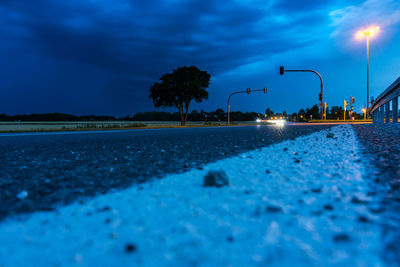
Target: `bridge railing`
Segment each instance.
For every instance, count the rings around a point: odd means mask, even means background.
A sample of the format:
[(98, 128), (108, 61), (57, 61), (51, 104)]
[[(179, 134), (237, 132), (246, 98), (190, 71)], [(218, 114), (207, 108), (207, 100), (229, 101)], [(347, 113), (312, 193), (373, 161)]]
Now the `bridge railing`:
[[(372, 115), (374, 123), (390, 123), (388, 122), (397, 123), (398, 121), (398, 114), (399, 109), (398, 104), (398, 98), (400, 95), (400, 76), (395, 82), (391, 84), (388, 88), (375, 99), (371, 106), (370, 113)], [(392, 104), (392, 108), (390, 111), (390, 104)]]

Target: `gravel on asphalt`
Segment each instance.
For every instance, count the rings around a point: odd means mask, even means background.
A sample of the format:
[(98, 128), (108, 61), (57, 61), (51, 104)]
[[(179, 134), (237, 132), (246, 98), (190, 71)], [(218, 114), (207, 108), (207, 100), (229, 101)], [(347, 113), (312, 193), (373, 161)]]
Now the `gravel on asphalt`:
[[(384, 188), (386, 194), (380, 206), (373, 209), (374, 213), (382, 215), (384, 224), (382, 227), (384, 229), (382, 238), (386, 245), (384, 257), (390, 262), (394, 262), (400, 265), (400, 242), (400, 185), (400, 124), (372, 124), (368, 125), (353, 125), (362, 146), (362, 152), (366, 158), (370, 161), (371, 167), (370, 177), (376, 182), (376, 188)], [(376, 194), (381, 193), (376, 190)]]
[(301, 126), (289, 125), (281, 128), (274, 126), (248, 127), (233, 127), (139, 130), (120, 132), (73, 134), (61, 134), (14, 136), (0, 136), (0, 221), (8, 216), (40, 210), (44, 211), (53, 209), (60, 204), (66, 204), (79, 199), (84, 202), (87, 197), (105, 193), (113, 189), (120, 189), (129, 187), (134, 183), (142, 183), (154, 177), (161, 178), (167, 174), (176, 173), (182, 173), (194, 168), (201, 168), (205, 164), (269, 145), (331, 127), (324, 125)]
[[(375, 194), (376, 184), (364, 176), (369, 168), (359, 152), (359, 143), (350, 125), (333, 128), (244, 153), (204, 165), (202, 170), (194, 169), (184, 173), (167, 175), (164, 179), (156, 180), (93, 198), (84, 203), (76, 202), (49, 212), (36, 212), (24, 218), (9, 218), (0, 223), (0, 244), (7, 244), (0, 249), (0, 261), (4, 267), (32, 265), (41, 266), (145, 266), (391, 266), (382, 260), (386, 243), (382, 238), (382, 217), (370, 209), (378, 205), (383, 195)], [(218, 187), (204, 186), (204, 179), (211, 171), (223, 170), (223, 177), (229, 179), (229, 185)]]

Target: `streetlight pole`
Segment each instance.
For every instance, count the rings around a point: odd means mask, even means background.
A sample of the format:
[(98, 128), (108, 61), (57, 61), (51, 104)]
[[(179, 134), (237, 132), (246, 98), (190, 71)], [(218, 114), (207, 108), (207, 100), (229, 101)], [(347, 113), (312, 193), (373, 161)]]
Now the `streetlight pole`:
[(360, 31), (356, 34), (357, 38), (363, 38), (365, 35), (366, 39), (367, 65), (367, 93), (366, 108), (366, 112), (369, 113), (369, 106), (370, 102), (369, 97), (369, 39), (374, 36), (378, 33), (380, 29), (378, 26), (373, 26), (375, 27), (370, 27), (367, 29)]
[(367, 104), (366, 102), (367, 112), (369, 109), (369, 34), (366, 34), (366, 39), (367, 55)]

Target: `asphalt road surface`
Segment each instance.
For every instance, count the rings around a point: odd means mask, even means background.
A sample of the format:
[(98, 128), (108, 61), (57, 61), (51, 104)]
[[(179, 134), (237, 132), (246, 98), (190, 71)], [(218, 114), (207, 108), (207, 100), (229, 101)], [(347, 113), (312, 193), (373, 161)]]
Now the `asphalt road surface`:
[(394, 262), (396, 266), (400, 266), (400, 260), (399, 256), (400, 248), (400, 213), (400, 145), (400, 124), (374, 124), (370, 125), (354, 125), (353, 127), (357, 134), (363, 149), (364, 157), (367, 158), (375, 169), (374, 177), (376, 185), (380, 185), (385, 187), (387, 191), (385, 196), (382, 200), (381, 208), (377, 211), (383, 214), (384, 220), (383, 228), (384, 232), (383, 239), (386, 243), (385, 256), (389, 262)]
[(161, 178), (167, 174), (184, 172), (194, 168), (201, 168), (205, 164), (282, 141), (287, 139), (291, 139), (330, 127), (326, 125), (289, 125), (282, 128), (275, 126), (229, 127), (142, 130), (55, 134), (0, 135), (0, 220), (12, 215), (42, 210), (53, 210), (57, 205), (69, 203), (78, 199), (84, 201), (85, 197), (103, 194), (113, 189), (127, 188), (134, 183), (141, 183), (153, 177)]

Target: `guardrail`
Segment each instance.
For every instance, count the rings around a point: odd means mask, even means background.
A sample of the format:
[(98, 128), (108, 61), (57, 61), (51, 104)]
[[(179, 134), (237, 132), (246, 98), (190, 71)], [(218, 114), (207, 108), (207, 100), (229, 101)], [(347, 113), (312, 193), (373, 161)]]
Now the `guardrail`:
[[(399, 110), (398, 103), (398, 98), (400, 95), (400, 76), (395, 82), (391, 84), (388, 88), (375, 99), (371, 106), (370, 113), (372, 115), (374, 123), (390, 123), (388, 122), (397, 123), (398, 121)], [(390, 110), (390, 103), (392, 103), (392, 110)]]

